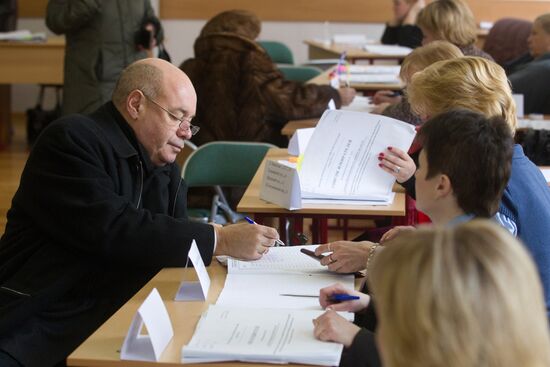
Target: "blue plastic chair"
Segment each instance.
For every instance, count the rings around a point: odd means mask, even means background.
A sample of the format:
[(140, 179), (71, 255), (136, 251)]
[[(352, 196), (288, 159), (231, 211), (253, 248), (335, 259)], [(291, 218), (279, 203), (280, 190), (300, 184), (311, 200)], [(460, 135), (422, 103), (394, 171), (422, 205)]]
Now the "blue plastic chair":
[(282, 72), (285, 77), (285, 79), (299, 82), (303, 83), (307, 81), (316, 77), (322, 73), (322, 70), (316, 67), (308, 66), (279, 66), (279, 70)]

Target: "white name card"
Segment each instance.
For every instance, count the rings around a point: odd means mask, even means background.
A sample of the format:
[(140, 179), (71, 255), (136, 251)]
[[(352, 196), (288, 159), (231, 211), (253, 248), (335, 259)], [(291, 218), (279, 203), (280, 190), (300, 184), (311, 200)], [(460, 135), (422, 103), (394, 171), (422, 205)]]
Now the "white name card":
[(183, 281), (180, 285), (180, 287), (175, 297), (175, 301), (202, 301), (206, 300), (211, 282), (207, 271), (197, 246), (195, 240), (193, 240), (188, 255), (189, 260), (191, 261), (198, 277), (198, 281)]
[(514, 101), (516, 105), (516, 115), (520, 117), (523, 117), (524, 115), (524, 95), (522, 94), (513, 94), (512, 96)]
[(315, 128), (306, 128), (302, 129), (297, 129), (294, 133), (289, 142), (288, 149), (288, 154), (295, 156), (299, 156), (304, 154), (310, 139), (314, 132)]
[(277, 161), (271, 160), (267, 160), (260, 192), (260, 198), (290, 210), (301, 209), (301, 191), (298, 173), (295, 166)]
[[(173, 336), (173, 328), (168, 313), (157, 289), (154, 288), (139, 308), (134, 317), (127, 334), (121, 349), (121, 360), (127, 360), (150, 361), (158, 361), (162, 353)], [(147, 329), (148, 335), (141, 335), (144, 324)]]

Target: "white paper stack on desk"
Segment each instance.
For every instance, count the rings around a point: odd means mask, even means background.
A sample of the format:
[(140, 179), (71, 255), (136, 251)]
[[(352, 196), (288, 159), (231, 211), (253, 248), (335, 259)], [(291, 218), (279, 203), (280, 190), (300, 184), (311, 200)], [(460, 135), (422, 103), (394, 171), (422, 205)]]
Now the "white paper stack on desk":
[(315, 129), (308, 143), (300, 165), (296, 166), (278, 161), (267, 161), (260, 193), (260, 198), (291, 210), (301, 208), (304, 200), (311, 199), (315, 201), (328, 200), (335, 204), (342, 200), (360, 202), (359, 205), (390, 205), (394, 196), (392, 188), (395, 181), (394, 177), (379, 167), (378, 154), (385, 151), (390, 146), (408, 151), (416, 133), (414, 126), (385, 116), (352, 111), (330, 110), (325, 112)]
[(274, 363), (297, 363), (330, 366), (338, 366), (343, 348), (342, 344), (323, 342), (315, 339), (312, 330), (312, 320), (320, 315), (323, 311), (274, 309), (248, 309), (220, 306), (212, 306), (203, 314), (190, 343), (183, 348), (182, 363), (217, 362), (235, 360), (247, 362)]
[[(217, 305), (246, 307), (251, 308), (271, 308), (306, 309), (322, 311), (318, 298), (320, 289), (335, 283), (342, 283), (346, 288), (354, 289), (354, 276), (338, 274), (329, 272), (326, 266), (321, 265), (318, 261), (299, 252), (303, 248), (314, 251), (317, 245), (308, 245), (306, 246), (274, 247), (258, 261), (244, 261), (233, 259), (228, 259), (228, 273), (223, 290), (218, 299)], [(342, 313), (343, 317), (353, 320), (353, 313)]]
[(353, 86), (355, 84), (401, 84), (402, 82), (398, 75), (392, 74), (353, 74), (345, 75), (345, 74), (340, 76), (340, 83), (348, 83)]
[[(193, 363), (227, 361), (235, 360), (250, 362), (275, 363), (298, 363), (333, 366), (339, 364), (340, 356), (343, 348), (341, 344), (324, 342), (314, 339), (312, 320), (323, 313), (318, 300), (320, 288), (339, 282), (352, 289), (354, 285), (353, 275), (344, 275), (331, 273), (317, 261), (301, 253), (302, 247), (313, 251), (317, 245), (308, 246), (274, 247), (260, 259), (255, 261), (244, 261), (228, 258), (228, 273), (224, 287), (215, 306), (211, 306), (201, 317), (192, 339), (182, 350), (182, 363)], [(353, 313), (341, 313), (341, 315), (352, 321)]]

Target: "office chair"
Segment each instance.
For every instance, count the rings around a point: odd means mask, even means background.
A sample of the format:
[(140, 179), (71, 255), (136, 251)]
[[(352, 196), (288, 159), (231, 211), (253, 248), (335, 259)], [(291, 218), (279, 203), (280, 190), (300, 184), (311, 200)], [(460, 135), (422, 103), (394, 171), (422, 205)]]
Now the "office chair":
[[(191, 153), (183, 166), (182, 177), (189, 187), (212, 187), (215, 192), (208, 216), (204, 217), (204, 210), (189, 210), (190, 219), (206, 222), (214, 222), (220, 224), (235, 223), (243, 219), (244, 215), (236, 213), (230, 206), (223, 192), (221, 187), (242, 187), (246, 188), (249, 184), (268, 150), (276, 146), (266, 143), (218, 141), (204, 144)], [(221, 211), (221, 215), (217, 212)]]
[(279, 64), (287, 64), (292, 65), (294, 64), (294, 60), (292, 52), (286, 45), (280, 42), (276, 41), (257, 41), (266, 51), (274, 63)]
[(285, 66), (279, 66), (279, 70), (282, 72), (285, 77), (285, 79), (299, 82), (303, 83), (321, 74), (322, 70), (316, 67), (308, 66), (289, 66), (283, 65)]

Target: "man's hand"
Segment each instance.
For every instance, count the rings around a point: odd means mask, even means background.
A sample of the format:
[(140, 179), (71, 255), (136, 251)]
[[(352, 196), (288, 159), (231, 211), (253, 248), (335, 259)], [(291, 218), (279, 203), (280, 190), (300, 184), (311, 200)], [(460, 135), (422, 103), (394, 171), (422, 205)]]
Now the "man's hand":
[(235, 258), (247, 260), (255, 260), (260, 258), (272, 247), (279, 236), (276, 230), (272, 228), (260, 225), (253, 225), (246, 223), (241, 223), (222, 227), (218, 226), (214, 226), (216, 233), (217, 244), (214, 255), (227, 255)]
[[(346, 288), (340, 283), (336, 283), (320, 290), (319, 302), (323, 309), (330, 308), (336, 311), (359, 312), (367, 308), (370, 301), (370, 296), (361, 292)], [(358, 300), (345, 301), (341, 302), (335, 302), (331, 301), (331, 297), (336, 294), (345, 294), (353, 296), (359, 296)]]
[(318, 246), (315, 251), (316, 255), (319, 255), (328, 252), (333, 252), (321, 260), (321, 265), (327, 265), (330, 271), (342, 273), (352, 273), (365, 269), (370, 248), (374, 243), (366, 241), (361, 242), (343, 241), (334, 242)]
[(334, 310), (327, 310), (324, 314), (313, 320), (314, 328), (314, 336), (318, 339), (324, 341), (331, 341), (343, 344), (346, 347), (350, 347), (355, 337), (360, 330), (360, 328), (336, 313)]

